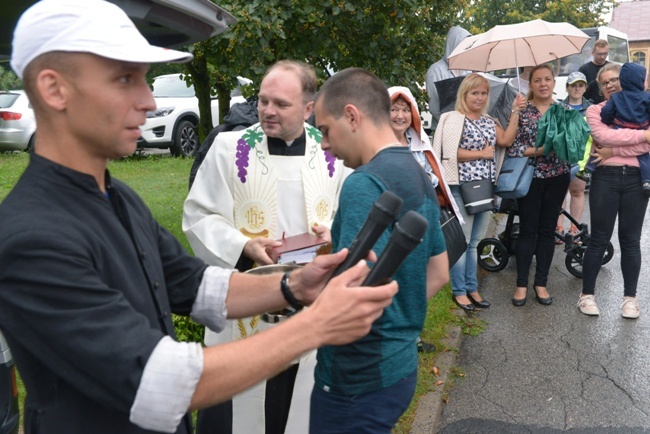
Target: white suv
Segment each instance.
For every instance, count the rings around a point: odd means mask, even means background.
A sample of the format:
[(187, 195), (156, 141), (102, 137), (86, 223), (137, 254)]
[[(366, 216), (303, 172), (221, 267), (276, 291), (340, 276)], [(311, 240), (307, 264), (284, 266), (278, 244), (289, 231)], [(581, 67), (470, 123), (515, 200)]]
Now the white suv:
[[(196, 130), (199, 120), (199, 114), (198, 99), (193, 86), (186, 83), (180, 73), (157, 76), (153, 83), (153, 93), (158, 109), (147, 113), (146, 123), (141, 127), (142, 135), (138, 143), (138, 148), (169, 148), (172, 155), (177, 156), (193, 156), (200, 145)], [(211, 100), (212, 122), (215, 127), (219, 122), (218, 100), (214, 95)], [(244, 101), (239, 87), (231, 93), (231, 104)], [(238, 77), (240, 86), (251, 83), (248, 79)]]
[(0, 91), (0, 151), (13, 150), (23, 150), (32, 151), (34, 143), (36, 130), (36, 122), (33, 110), (28, 98), (23, 90), (13, 90), (9, 91)]

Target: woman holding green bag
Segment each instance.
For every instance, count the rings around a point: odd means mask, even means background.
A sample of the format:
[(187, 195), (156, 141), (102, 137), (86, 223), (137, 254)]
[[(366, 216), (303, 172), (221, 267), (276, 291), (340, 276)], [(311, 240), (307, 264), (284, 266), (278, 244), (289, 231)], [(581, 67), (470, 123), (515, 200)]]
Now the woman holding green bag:
[(553, 301), (547, 290), (548, 276), (555, 248), (555, 228), (559, 211), (568, 188), (570, 177), (570, 166), (568, 162), (560, 160), (554, 152), (543, 156), (543, 147), (535, 149), (538, 133), (538, 122), (550, 107), (556, 103), (553, 97), (555, 78), (552, 68), (547, 65), (538, 65), (532, 69), (530, 76), (528, 100), (525, 107), (519, 115), (517, 134), (514, 143), (507, 150), (508, 157), (535, 157), (535, 169), (533, 178), (527, 195), (517, 200), (520, 226), (516, 249), (517, 274), (516, 289), (512, 299), (513, 306), (520, 307), (525, 305), (529, 278), (529, 271), (534, 255), (536, 259), (536, 267), (533, 287), (537, 301), (543, 305), (550, 305)]

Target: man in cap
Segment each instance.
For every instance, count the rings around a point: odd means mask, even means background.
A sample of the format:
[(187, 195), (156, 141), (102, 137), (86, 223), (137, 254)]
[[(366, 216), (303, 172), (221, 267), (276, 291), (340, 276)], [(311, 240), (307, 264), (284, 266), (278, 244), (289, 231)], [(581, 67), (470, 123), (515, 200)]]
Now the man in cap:
[(444, 56), (430, 66), (426, 73), (426, 82), (425, 80), (426, 89), (429, 99), (429, 110), (432, 115), (431, 130), (436, 128), (444, 107), (441, 107), (440, 100), (436, 83), (445, 80), (466, 75), (469, 71), (449, 70), (448, 58), (457, 46), (472, 33), (459, 26), (452, 26), (447, 33), (446, 38)]
[[(186, 411), (213, 405), (278, 372), (304, 352), (326, 344), (343, 344), (363, 337), (397, 291), (396, 283), (374, 288), (358, 287), (368, 269), (361, 263), (331, 281), (317, 299), (322, 287), (346, 253), (322, 256), (303, 269), (284, 275), (250, 276), (207, 265), (186, 253), (172, 235), (158, 225), (140, 198), (124, 184), (108, 176), (107, 161), (133, 153), (147, 112), (156, 107), (145, 77), (150, 62), (189, 61), (192, 55), (149, 45), (122, 10), (102, 0), (43, 0), (24, 12), (14, 32), (11, 66), (23, 80), (38, 123), (35, 151), (18, 183), (0, 206), (0, 225), (12, 229), (0, 232), (0, 325), (11, 347), (27, 389), (25, 433), (191, 433), (192, 427)], [(235, 343), (203, 349), (200, 344), (175, 342), (171, 312), (188, 315), (218, 331), (227, 319), (314, 302), (312, 306), (272, 330)]]

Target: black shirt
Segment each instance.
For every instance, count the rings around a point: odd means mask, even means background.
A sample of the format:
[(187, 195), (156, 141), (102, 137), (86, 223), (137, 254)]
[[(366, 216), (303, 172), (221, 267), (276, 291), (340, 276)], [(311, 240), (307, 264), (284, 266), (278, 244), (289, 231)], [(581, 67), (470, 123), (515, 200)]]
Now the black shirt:
[(287, 146), (286, 142), (283, 140), (278, 138), (268, 137), (268, 147), (270, 155), (289, 156), (304, 156), (306, 147), (305, 130), (304, 132), (304, 128), (301, 136), (294, 140), (291, 146)]
[(580, 66), (578, 71), (582, 73), (586, 76), (588, 84), (587, 85), (587, 90), (583, 96), (594, 104), (597, 104), (605, 100), (602, 94), (599, 86), (597, 80), (598, 73), (603, 66), (610, 61), (606, 61), (604, 65), (597, 65), (590, 61)]
[[(0, 263), (0, 325), (10, 346), (28, 391), (25, 416), (27, 432), (53, 434), (131, 434), (150, 433), (129, 422), (129, 415), (144, 368), (153, 350), (164, 335), (174, 336), (171, 313), (190, 314), (206, 265), (186, 252), (174, 237), (157, 223), (142, 200), (126, 185), (107, 176), (108, 198), (99, 188), (94, 177), (59, 165), (32, 153), (30, 163), (12, 191), (0, 205)], [(176, 432), (188, 434), (191, 426), (187, 417)]]

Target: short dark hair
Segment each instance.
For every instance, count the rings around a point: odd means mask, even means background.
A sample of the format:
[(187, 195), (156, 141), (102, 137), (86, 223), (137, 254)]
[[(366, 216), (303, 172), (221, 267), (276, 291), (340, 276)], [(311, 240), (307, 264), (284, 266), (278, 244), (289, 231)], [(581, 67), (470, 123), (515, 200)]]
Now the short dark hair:
[(607, 48), (608, 46), (609, 45), (607, 40), (603, 39), (599, 39), (594, 42), (594, 43), (592, 51), (595, 51), (596, 48)]
[(71, 78), (76, 78), (78, 70), (77, 58), (86, 53), (73, 52), (53, 51), (42, 54), (37, 57), (26, 66), (23, 73), (23, 87), (29, 99), (31, 105), (39, 111), (43, 108), (40, 96), (37, 91), (37, 77), (40, 72), (45, 69), (52, 69)]
[(306, 103), (312, 102), (316, 93), (317, 87), (317, 78), (313, 66), (305, 62), (290, 60), (281, 60), (272, 65), (266, 72), (263, 78), (264, 78), (272, 71), (276, 69), (293, 70), (300, 78), (303, 97), (303, 102)]
[(326, 113), (337, 119), (342, 116), (345, 105), (350, 104), (354, 105), (371, 118), (376, 125), (390, 124), (390, 118), (391, 100), (386, 86), (379, 78), (372, 73), (362, 68), (347, 68), (330, 77), (322, 86), (316, 97), (316, 101), (322, 100), (322, 105)]

